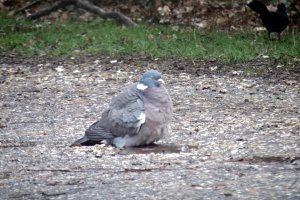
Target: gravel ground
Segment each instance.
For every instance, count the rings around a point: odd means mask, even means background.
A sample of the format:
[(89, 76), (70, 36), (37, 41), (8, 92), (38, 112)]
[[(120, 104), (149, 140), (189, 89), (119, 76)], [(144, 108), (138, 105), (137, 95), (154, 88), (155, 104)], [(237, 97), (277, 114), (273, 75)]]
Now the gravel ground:
[(232, 71), (223, 75), (183, 73), (184, 71), (168, 70), (154, 63), (151, 67), (162, 71), (174, 104), (174, 114), (170, 133), (155, 146), (139, 148), (118, 149), (110, 146), (98, 145), (87, 147), (68, 147), (72, 142), (81, 137), (88, 126), (100, 117), (101, 112), (105, 109), (111, 98), (125, 86), (138, 80), (145, 69), (151, 66), (139, 67), (135, 64), (107, 58), (106, 60), (96, 60), (74, 64), (49, 62), (37, 62), (29, 66), (21, 63), (9, 64), (1, 63), (0, 68), (0, 151), (0, 199), (262, 199), (300, 199), (300, 114), (300, 84), (298, 79), (253, 78), (240, 76), (240, 71)]

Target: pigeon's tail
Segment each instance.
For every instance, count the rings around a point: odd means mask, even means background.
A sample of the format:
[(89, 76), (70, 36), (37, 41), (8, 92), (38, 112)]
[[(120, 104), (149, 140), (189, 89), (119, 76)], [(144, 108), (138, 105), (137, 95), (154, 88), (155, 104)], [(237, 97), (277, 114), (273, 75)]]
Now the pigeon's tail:
[(104, 143), (109, 144), (111, 143), (111, 141), (114, 137), (111, 133), (107, 132), (103, 127), (103, 125), (102, 121), (97, 121), (88, 128), (85, 132), (85, 136), (78, 140), (74, 142), (71, 146), (91, 146), (96, 144), (100, 144), (104, 142)]
[(255, 0), (254, 0), (246, 5), (249, 7), (255, 12), (259, 14), (261, 15), (259, 16), (263, 16), (269, 14), (269, 12), (265, 4), (259, 1)]
[(97, 144), (101, 143), (99, 142), (101, 141), (94, 141), (89, 139), (85, 136), (80, 139), (71, 144), (70, 147), (81, 146), (91, 146)]

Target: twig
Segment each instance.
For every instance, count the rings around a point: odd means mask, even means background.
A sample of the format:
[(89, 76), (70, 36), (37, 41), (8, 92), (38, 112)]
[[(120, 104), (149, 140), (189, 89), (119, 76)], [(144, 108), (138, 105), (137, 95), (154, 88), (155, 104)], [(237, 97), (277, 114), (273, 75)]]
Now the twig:
[[(115, 173), (113, 174), (121, 173), (140, 172), (145, 172), (164, 171), (172, 171), (181, 170), (184, 168), (172, 168), (160, 167), (157, 167), (153, 168), (127, 168), (119, 170), (118, 169), (108, 168), (92, 168), (80, 170), (72, 169), (31, 169), (33, 168), (26, 169), (26, 171), (47, 172), (65, 172), (69, 173), (88, 172), (95, 172), (104, 171), (107, 173)], [(186, 167), (185, 170), (193, 170), (198, 169), (195, 167)]]
[(45, 191), (41, 192), (42, 195), (48, 197), (57, 197), (57, 196), (70, 194), (77, 193), (77, 192), (91, 189), (93, 189), (96, 187), (90, 186), (89, 187), (81, 188), (72, 189), (60, 192), (57, 192), (49, 193)]
[(98, 15), (101, 17), (105, 19), (108, 18), (112, 18), (121, 23), (131, 26), (137, 26), (137, 24), (131, 20), (131, 19), (119, 12), (106, 12), (102, 9), (100, 7), (96, 6), (85, 0), (75, 0), (77, 7), (81, 8)]
[(93, 13), (105, 19), (110, 18), (111, 18), (119, 22), (128, 26), (139, 26), (128, 17), (119, 12), (107, 12), (103, 9), (99, 7), (94, 5), (88, 1), (86, 0), (60, 0), (51, 6), (41, 10), (27, 17), (27, 19), (33, 20), (49, 14), (52, 12), (65, 7), (72, 4), (76, 6), (78, 8), (80, 8)]
[(78, 170), (64, 169), (27, 169), (27, 171), (36, 171), (43, 172), (41, 171), (52, 172), (84, 172), (86, 171), (80, 170), (76, 171)]
[(27, 5), (17, 10), (16, 13), (22, 12), (23, 11), (31, 7), (40, 2), (40, 0), (36, 0)]
[(19, 122), (12, 122), (9, 124), (39, 124), (48, 123), (50, 122), (44, 121), (21, 121)]
[(73, 1), (71, 0), (61, 0), (56, 2), (51, 6), (46, 8), (36, 12), (36, 13), (33, 14), (27, 17), (27, 19), (33, 20), (49, 14), (54, 11), (59, 10), (57, 9), (63, 8), (73, 3)]

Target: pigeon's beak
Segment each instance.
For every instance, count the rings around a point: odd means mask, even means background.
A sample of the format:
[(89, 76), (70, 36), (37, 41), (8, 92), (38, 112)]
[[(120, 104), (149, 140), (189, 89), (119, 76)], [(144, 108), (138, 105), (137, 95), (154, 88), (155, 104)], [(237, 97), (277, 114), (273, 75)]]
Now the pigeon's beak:
[(158, 79), (158, 83), (159, 82), (163, 84), (165, 84), (164, 80), (162, 79)]

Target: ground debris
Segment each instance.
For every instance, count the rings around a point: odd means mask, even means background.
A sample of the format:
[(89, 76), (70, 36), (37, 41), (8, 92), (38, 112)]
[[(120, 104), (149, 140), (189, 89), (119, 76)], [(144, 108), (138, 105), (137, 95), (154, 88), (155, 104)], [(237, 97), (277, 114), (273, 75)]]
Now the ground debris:
[[(154, 146), (137, 148), (120, 149), (103, 144), (87, 147), (68, 147), (72, 142), (81, 137), (88, 126), (98, 119), (112, 97), (125, 86), (138, 80), (140, 76), (150, 65), (140, 68), (136, 67), (134, 58), (104, 58), (100, 57), (89, 62), (78, 61), (74, 58), (57, 63), (50, 60), (28, 63), (22, 65), (15, 63), (0, 63), (0, 73), (6, 76), (0, 88), (1, 103), (0, 123), (0, 187), (1, 199), (21, 198), (32, 199), (55, 198), (84, 199), (170, 199), (195, 199), (201, 197), (205, 199), (222, 199), (226, 198), (241, 199), (299, 199), (299, 163), (300, 147), (299, 135), (300, 125), (299, 121), (300, 103), (299, 82), (296, 77), (283, 80), (273, 77), (249, 77), (244, 74), (220, 73), (209, 70), (191, 68), (178, 71), (179, 63), (173, 68), (167, 66), (165, 60), (156, 60), (151, 67), (163, 72), (164, 78), (174, 103), (174, 117), (170, 127), (170, 133)], [(116, 59), (118, 63), (110, 63)]]

